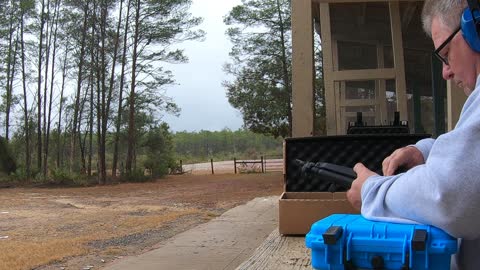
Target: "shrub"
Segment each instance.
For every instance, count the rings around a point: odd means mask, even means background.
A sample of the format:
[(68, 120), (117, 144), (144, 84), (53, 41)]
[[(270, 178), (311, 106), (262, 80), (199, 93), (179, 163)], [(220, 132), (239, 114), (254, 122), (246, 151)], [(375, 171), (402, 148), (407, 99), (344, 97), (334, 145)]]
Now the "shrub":
[(126, 173), (124, 179), (122, 180), (129, 182), (146, 182), (152, 179), (144, 174), (144, 169), (140, 168), (136, 168), (131, 171), (131, 173)]
[(2, 137), (0, 137), (0, 171), (9, 174), (16, 171), (16, 164), (8, 148), (8, 142)]
[(69, 184), (73, 183), (75, 179), (79, 177), (80, 176), (74, 173), (71, 173), (67, 170), (60, 168), (51, 171), (51, 174), (48, 180), (50, 181), (47, 181), (53, 184), (58, 184), (62, 185)]

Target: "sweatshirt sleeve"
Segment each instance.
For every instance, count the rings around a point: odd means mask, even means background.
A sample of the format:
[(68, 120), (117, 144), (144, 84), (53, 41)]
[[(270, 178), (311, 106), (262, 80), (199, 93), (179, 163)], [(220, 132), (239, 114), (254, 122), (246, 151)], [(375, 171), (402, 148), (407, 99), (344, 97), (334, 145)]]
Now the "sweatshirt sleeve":
[[(480, 119), (480, 98), (476, 90), (468, 99), (456, 128), (452, 131), (440, 136), (434, 141), (426, 141), (417, 146), (427, 159), (425, 164), (417, 166), (402, 174), (391, 176), (373, 176), (367, 179), (362, 188), (362, 213), (367, 219), (405, 223), (416, 223), (429, 224), (441, 228), (453, 236), (468, 239), (474, 239), (480, 237)], [(431, 142), (431, 147), (425, 146)]]
[(435, 141), (435, 139), (431, 138), (427, 138), (419, 141), (414, 145), (413, 146), (417, 148), (422, 154), (424, 158), (424, 160), (427, 160), (428, 157), (431, 149)]

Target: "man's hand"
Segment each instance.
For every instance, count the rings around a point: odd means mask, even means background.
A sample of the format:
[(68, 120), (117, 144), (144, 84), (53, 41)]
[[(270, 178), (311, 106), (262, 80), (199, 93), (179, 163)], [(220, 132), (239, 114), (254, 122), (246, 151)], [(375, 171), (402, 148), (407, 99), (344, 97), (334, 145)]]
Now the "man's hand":
[(348, 201), (352, 204), (352, 206), (358, 210), (362, 209), (361, 208), (362, 203), (361, 196), (361, 190), (364, 183), (367, 179), (369, 177), (373, 175), (377, 175), (376, 173), (372, 171), (367, 168), (361, 163), (357, 163), (354, 167), (353, 170), (357, 173), (357, 177), (352, 183), (351, 189), (347, 191), (347, 197)]
[(405, 169), (409, 169), (418, 165), (426, 163), (425, 162), (422, 154), (416, 147), (409, 146), (403, 147), (396, 150), (382, 162), (382, 170), (384, 176), (389, 176), (393, 175), (398, 168), (401, 167)]

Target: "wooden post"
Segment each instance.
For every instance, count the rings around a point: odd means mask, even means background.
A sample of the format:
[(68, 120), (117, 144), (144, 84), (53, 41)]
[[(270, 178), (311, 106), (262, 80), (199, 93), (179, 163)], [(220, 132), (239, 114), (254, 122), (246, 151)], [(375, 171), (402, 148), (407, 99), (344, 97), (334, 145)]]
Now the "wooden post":
[(292, 66), (292, 137), (299, 137), (312, 136), (314, 129), (314, 117), (315, 113), (314, 106), (314, 58), (313, 26), (312, 5), (312, 0), (294, 0), (292, 3), (292, 13), (291, 17), (292, 31), (292, 45), (293, 49)]
[(268, 159), (266, 155), (264, 158), (264, 165), (265, 173), (267, 170), (267, 159)]
[(389, 2), (389, 9), (390, 13), (391, 25), (392, 45), (396, 85), (397, 109), (400, 113), (402, 119), (408, 119), (407, 97), (406, 92), (406, 86), (404, 54), (404, 50), (402, 36), (402, 31), (400, 14), (399, 1)]
[(261, 165), (262, 173), (265, 173), (264, 166), (264, 159), (262, 155), (261, 158)]
[(236, 163), (236, 159), (234, 156), (234, 173), (237, 174), (237, 167)]
[(328, 3), (319, 3), (320, 12), (320, 21), (322, 37), (322, 42), (324, 82), (326, 106), (326, 127), (327, 135), (338, 135), (337, 124), (337, 111), (335, 107), (335, 100), (336, 95), (335, 90), (335, 85), (333, 77), (334, 67), (333, 51), (334, 49), (331, 33), (330, 7)]
[(181, 159), (180, 160), (180, 173), (183, 173), (183, 163)]
[(212, 176), (214, 174), (213, 161), (213, 157), (211, 160), (211, 168)]

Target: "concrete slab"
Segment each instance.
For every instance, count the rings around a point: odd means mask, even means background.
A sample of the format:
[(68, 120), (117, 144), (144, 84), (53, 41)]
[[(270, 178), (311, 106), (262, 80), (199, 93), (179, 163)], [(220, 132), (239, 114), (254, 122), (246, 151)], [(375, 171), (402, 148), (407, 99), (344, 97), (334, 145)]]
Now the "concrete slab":
[(128, 257), (114, 262), (103, 269), (109, 270), (135, 270), (139, 269), (146, 270), (172, 269), (193, 270), (228, 270), (237, 268), (242, 262), (250, 257), (255, 249), (263, 242), (278, 225), (278, 196), (256, 198), (248, 203), (229, 210), (219, 217), (176, 236), (164, 242), (159, 248), (137, 256)]

